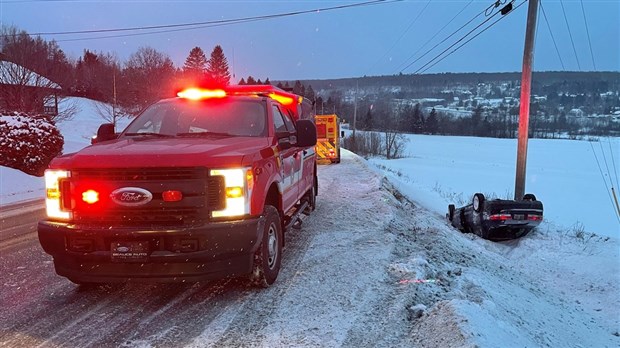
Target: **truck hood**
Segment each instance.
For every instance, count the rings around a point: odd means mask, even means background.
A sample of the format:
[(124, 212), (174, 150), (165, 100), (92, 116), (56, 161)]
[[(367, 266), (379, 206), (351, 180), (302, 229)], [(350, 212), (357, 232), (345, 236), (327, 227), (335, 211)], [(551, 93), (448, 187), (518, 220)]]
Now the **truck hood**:
[(156, 139), (145, 137), (141, 138), (127, 138), (101, 143), (87, 147), (76, 153), (56, 158), (49, 167), (56, 168), (93, 168), (166, 167), (193, 167), (197, 166), (216, 167), (242, 166), (244, 157), (250, 154), (259, 153), (261, 149), (269, 147), (269, 138), (245, 137), (203, 138), (176, 138)]

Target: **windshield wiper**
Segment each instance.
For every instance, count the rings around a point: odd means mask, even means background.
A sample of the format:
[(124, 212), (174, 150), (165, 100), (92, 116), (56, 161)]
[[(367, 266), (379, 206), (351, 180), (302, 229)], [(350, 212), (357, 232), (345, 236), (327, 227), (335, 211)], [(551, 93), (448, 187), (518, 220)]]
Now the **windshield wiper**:
[(138, 133), (126, 133), (123, 135), (128, 136), (148, 136), (167, 137), (173, 137), (172, 135), (166, 134), (157, 133), (151, 132), (140, 132)]
[(181, 133), (177, 133), (176, 136), (185, 137), (192, 137), (211, 136), (234, 136), (234, 134), (227, 133), (221, 132), (212, 132), (206, 131), (204, 132), (193, 132)]

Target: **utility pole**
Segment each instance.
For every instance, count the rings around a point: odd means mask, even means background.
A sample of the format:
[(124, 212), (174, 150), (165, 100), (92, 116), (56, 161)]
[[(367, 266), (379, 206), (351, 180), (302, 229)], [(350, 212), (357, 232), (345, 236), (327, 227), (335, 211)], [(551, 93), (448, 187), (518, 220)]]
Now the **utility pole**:
[(117, 102), (116, 83), (116, 79), (115, 74), (116, 70), (114, 70), (113, 73), (113, 96), (112, 115), (112, 120), (115, 127), (116, 125), (116, 106)]
[(356, 127), (357, 109), (357, 96), (359, 84), (359, 82), (356, 82), (356, 89), (354, 97), (354, 108), (353, 127), (353, 131), (352, 136), (354, 140), (355, 138)]
[(529, 0), (526, 33), (523, 60), (520, 105), (518, 136), (517, 157), (515, 187), (515, 200), (521, 200), (525, 192), (525, 183), (527, 154), (529, 123), (530, 99), (531, 87), (532, 69), (534, 53), (534, 43), (536, 28), (538, 6), (539, 0)]

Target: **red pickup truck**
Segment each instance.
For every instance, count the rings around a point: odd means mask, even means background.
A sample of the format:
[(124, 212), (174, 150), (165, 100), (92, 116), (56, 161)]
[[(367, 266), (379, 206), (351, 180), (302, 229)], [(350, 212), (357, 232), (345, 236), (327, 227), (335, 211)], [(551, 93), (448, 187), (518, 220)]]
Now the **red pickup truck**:
[(275, 281), (280, 269), (285, 231), (301, 224), (300, 213), (309, 214), (314, 208), (318, 189), (315, 151), (316, 130), (308, 103), (301, 97), (270, 86), (233, 86), (219, 90), (190, 89), (178, 93), (178, 97), (159, 101), (146, 109), (118, 135), (112, 124), (105, 124), (100, 127), (93, 145), (76, 153), (60, 156), (53, 160), (45, 174), (47, 219), (38, 223), (38, 236), (43, 249), (53, 257), (56, 272), (77, 284), (137, 281), (194, 281), (231, 276), (249, 276), (251, 283), (266, 287)]

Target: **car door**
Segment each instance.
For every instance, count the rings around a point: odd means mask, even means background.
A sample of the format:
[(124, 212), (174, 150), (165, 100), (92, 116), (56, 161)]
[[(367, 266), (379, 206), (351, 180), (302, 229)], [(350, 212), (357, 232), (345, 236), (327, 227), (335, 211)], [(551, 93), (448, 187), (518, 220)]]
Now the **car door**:
[[(282, 179), (280, 183), (280, 189), (282, 196), (283, 210), (287, 211), (298, 201), (298, 186), (295, 177), (295, 173), (299, 156), (297, 153), (299, 149), (294, 146), (296, 141), (293, 127), (293, 134), (290, 129), (291, 125), (287, 126), (288, 123), (293, 124), (285, 113), (283, 113), (278, 105), (273, 104), (272, 108), (274, 124), (278, 141), (278, 153), (281, 159), (281, 173)], [(301, 162), (298, 163), (300, 167)]]
[(297, 186), (298, 200), (310, 187), (306, 178), (312, 176), (307, 174), (312, 172), (307, 170), (307, 163), (304, 165), (305, 162), (310, 162), (306, 159), (308, 158), (307, 153), (304, 149), (296, 146), (297, 142), (296, 138), (297, 134), (296, 126), (292, 120), (292, 114), (284, 114), (284, 120), (287, 128), (291, 136), (291, 140), (294, 146), (295, 152), (293, 156), (293, 170), (292, 175), (293, 185)]

